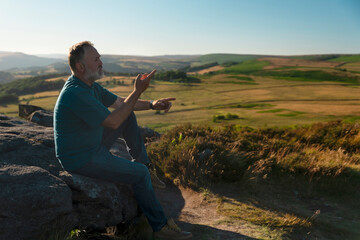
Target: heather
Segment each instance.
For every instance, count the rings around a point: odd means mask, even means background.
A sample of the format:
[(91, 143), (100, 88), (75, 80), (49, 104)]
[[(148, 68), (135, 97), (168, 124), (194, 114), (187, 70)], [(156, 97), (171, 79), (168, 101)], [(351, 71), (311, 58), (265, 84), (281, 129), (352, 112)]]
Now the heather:
[(345, 192), (354, 190), (359, 186), (360, 176), (360, 125), (356, 123), (348, 123), (341, 121), (334, 121), (325, 123), (317, 123), (309, 126), (281, 128), (260, 128), (256, 129), (248, 127), (230, 125), (219, 127), (211, 127), (207, 125), (184, 125), (178, 126), (165, 133), (158, 142), (152, 144), (148, 151), (151, 158), (155, 160), (160, 170), (164, 173), (165, 177), (179, 181), (184, 185), (197, 188), (220, 182), (240, 182), (265, 179), (288, 178), (294, 177), (337, 191)]

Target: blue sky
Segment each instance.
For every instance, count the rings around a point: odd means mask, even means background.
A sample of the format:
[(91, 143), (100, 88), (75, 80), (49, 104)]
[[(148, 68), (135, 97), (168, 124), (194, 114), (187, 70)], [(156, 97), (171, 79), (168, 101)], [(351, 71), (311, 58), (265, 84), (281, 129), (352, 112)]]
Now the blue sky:
[(157, 55), (172, 54), (196, 54), (219, 53), (291, 55), (335, 53), (360, 53), (360, 0), (127, 0), (31, 0), (0, 0), (0, 51), (23, 52), (29, 54), (66, 53), (71, 45), (82, 40), (91, 40), (101, 54)]

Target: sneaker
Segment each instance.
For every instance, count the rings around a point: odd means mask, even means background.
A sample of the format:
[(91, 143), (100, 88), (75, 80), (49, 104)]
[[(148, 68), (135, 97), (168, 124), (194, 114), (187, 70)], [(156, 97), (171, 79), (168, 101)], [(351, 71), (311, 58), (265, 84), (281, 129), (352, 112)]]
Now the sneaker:
[(151, 180), (153, 187), (161, 189), (165, 189), (166, 187), (165, 183), (159, 179), (156, 173), (156, 169), (154, 168), (149, 168)]
[(169, 219), (166, 225), (159, 231), (158, 232), (154, 232), (154, 237), (159, 238), (165, 240), (181, 240), (190, 239), (192, 238), (192, 234), (190, 232), (182, 231), (176, 224), (173, 219)]

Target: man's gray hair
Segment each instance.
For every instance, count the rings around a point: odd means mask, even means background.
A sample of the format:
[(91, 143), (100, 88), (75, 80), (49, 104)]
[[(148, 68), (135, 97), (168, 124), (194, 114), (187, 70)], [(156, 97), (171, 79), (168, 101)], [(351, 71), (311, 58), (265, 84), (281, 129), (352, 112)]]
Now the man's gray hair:
[(94, 44), (89, 41), (83, 41), (75, 44), (69, 49), (68, 60), (69, 65), (73, 73), (76, 69), (76, 63), (81, 62), (83, 58), (85, 52), (84, 50), (86, 47), (93, 46), (93, 45)]

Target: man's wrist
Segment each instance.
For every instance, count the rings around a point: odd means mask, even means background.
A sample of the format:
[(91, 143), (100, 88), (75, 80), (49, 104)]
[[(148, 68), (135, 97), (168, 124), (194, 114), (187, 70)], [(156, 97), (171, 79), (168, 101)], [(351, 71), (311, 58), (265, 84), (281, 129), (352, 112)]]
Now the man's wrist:
[(155, 101), (152, 100), (150, 101), (149, 102), (149, 107), (150, 109), (154, 110), (153, 102)]

